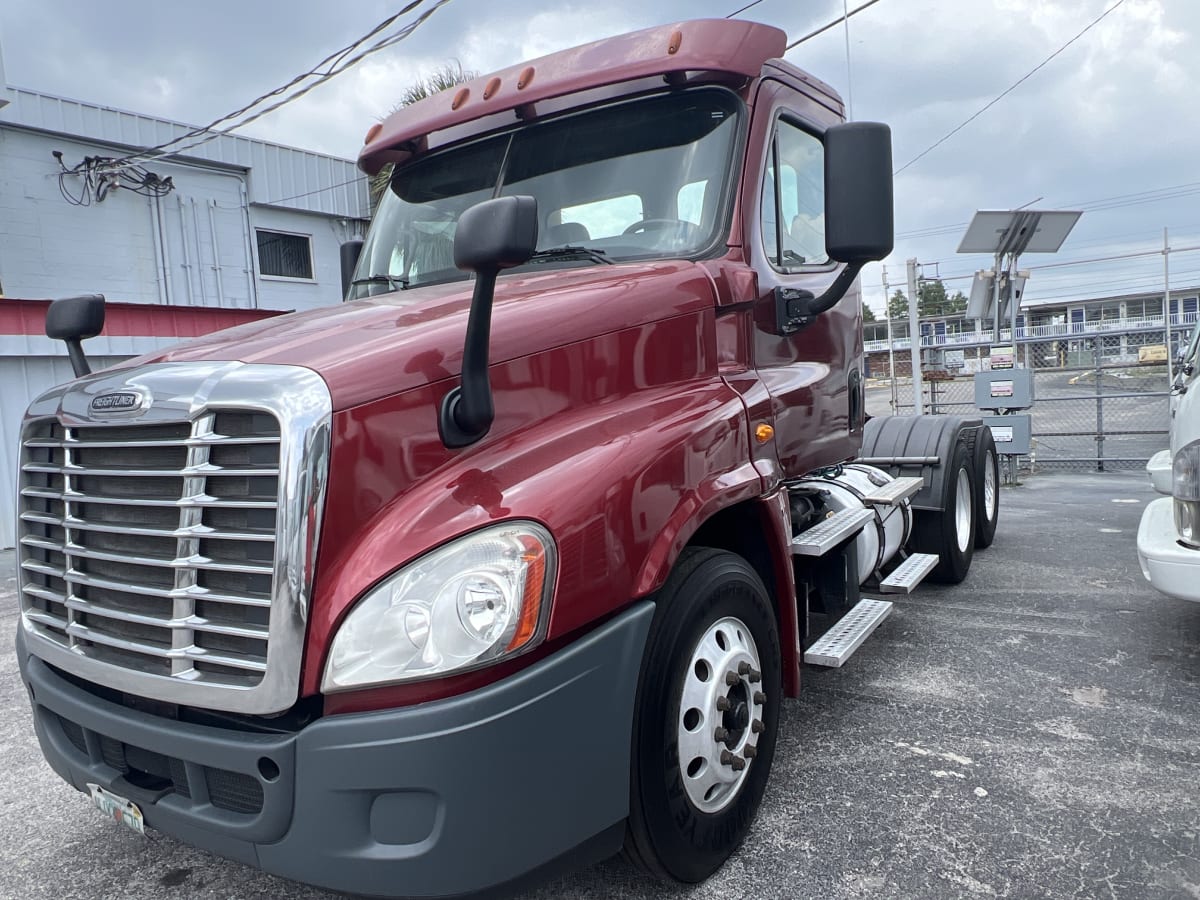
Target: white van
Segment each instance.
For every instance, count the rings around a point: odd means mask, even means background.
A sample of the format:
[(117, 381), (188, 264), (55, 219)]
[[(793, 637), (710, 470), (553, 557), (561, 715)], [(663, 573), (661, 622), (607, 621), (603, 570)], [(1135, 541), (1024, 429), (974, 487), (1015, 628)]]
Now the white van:
[(1137, 539), (1138, 556), (1144, 576), (1159, 591), (1178, 598), (1200, 602), (1200, 361), (1197, 357), (1200, 330), (1197, 326), (1186, 350), (1180, 356), (1170, 399), (1169, 448), (1154, 455), (1147, 464), (1147, 471), (1154, 489), (1167, 496), (1149, 503), (1140, 522)]

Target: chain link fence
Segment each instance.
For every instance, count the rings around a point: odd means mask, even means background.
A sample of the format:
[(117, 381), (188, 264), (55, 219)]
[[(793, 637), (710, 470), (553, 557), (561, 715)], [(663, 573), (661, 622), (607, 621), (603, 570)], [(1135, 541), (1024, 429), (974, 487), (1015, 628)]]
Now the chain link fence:
[[(1018, 363), (1034, 370), (1034, 404), (1031, 410), (1032, 444), (1030, 455), (1018, 458), (1018, 466), (1025, 471), (1053, 470), (1102, 471), (1143, 468), (1150, 456), (1168, 445), (1169, 382), (1162, 338), (1144, 333), (1128, 332), (1049, 341), (1030, 341), (1017, 344)], [(962, 365), (945, 366), (944, 358), (930, 366), (922, 388), (924, 412), (935, 414), (977, 415), (973, 372), (988, 368), (989, 347), (961, 349)], [(887, 366), (875, 365), (884, 375), (868, 380), (867, 411), (873, 415), (911, 415), (915, 410), (912, 378), (900, 374), (894, 381), (887, 377)]]

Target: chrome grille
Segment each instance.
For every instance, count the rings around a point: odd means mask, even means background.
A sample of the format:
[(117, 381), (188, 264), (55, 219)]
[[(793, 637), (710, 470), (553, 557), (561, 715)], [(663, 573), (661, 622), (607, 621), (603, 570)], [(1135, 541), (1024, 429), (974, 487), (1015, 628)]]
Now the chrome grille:
[(277, 417), (258, 410), (206, 410), (188, 422), (69, 427), (54, 419), (27, 420), (23, 440), (19, 513), (23, 617), (35, 633), (81, 656), (142, 673), (230, 687), (253, 687), (261, 682), (267, 667), (275, 562), (281, 431)]

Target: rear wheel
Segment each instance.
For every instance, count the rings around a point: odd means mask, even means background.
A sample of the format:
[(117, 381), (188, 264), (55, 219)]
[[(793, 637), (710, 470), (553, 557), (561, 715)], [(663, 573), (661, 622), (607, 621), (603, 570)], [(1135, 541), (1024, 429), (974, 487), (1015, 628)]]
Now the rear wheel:
[(765, 587), (753, 568), (739, 556), (722, 550), (691, 548), (684, 551), (658, 597), (658, 609), (644, 655), (633, 734), (630, 811), (625, 848), (627, 857), (656, 877), (685, 882), (699, 882), (715, 872), (742, 842), (755, 817), (771, 767), (778, 726), (781, 686), (780, 645), (776, 621)]
[(1000, 486), (998, 455), (993, 437), (988, 427), (981, 427), (976, 438), (974, 453), (974, 469), (976, 474), (975, 521), (975, 548), (988, 548), (993, 542), (998, 520)]
[(972, 464), (966, 444), (956, 440), (943, 481), (943, 493), (940, 510), (914, 510), (914, 528), (909, 544), (913, 551), (938, 555), (940, 562), (930, 575), (931, 580), (946, 583), (959, 583), (965, 578), (971, 563), (975, 546), (975, 492), (971, 477)]

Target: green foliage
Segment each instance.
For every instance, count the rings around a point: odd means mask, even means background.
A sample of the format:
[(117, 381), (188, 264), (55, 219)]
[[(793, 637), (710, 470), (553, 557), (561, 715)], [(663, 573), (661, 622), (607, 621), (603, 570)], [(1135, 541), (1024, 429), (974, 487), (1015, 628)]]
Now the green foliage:
[(888, 316), (892, 319), (902, 319), (908, 317), (908, 301), (906, 296), (902, 290), (897, 288), (891, 297), (888, 302)]
[[(389, 111), (389, 115), (404, 107), (478, 77), (478, 73), (463, 69), (461, 63), (455, 62), (447, 64), (411, 85), (402, 92), (399, 102)], [(370, 207), (373, 212), (376, 207), (389, 182), (393, 167), (389, 164), (378, 173), (370, 178), (369, 185)]]
[(938, 279), (929, 279), (920, 281), (918, 292), (918, 313), (922, 318), (927, 317), (944, 316), (964, 312), (967, 305), (967, 298), (961, 291), (957, 291), (952, 295), (947, 295), (943, 282)]
[(874, 312), (864, 299), (862, 302), (862, 317), (864, 322), (876, 322), (877, 318)]

